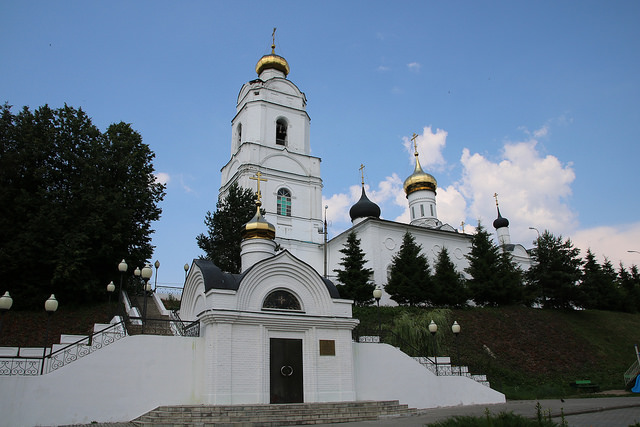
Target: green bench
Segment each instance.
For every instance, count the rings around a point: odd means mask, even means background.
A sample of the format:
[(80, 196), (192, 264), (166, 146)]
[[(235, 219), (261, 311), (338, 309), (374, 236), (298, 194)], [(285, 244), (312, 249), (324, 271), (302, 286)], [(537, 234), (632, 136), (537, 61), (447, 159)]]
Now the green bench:
[(569, 384), (573, 387), (575, 388), (579, 391), (598, 392), (600, 389), (599, 385), (595, 384), (590, 380), (577, 380)]

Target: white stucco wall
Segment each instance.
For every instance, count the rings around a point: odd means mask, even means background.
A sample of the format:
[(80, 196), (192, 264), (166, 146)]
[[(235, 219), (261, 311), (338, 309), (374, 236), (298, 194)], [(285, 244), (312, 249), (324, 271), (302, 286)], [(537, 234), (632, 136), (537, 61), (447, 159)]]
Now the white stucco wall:
[(102, 349), (44, 376), (28, 377), (0, 377), (0, 426), (12, 427), (45, 425), (86, 424), (93, 421), (104, 422), (129, 421), (161, 405), (201, 403), (203, 384), (203, 340), (198, 338), (150, 336), (139, 335), (126, 337)]
[(396, 348), (386, 344), (360, 343), (353, 343), (354, 349), (356, 389), (356, 400), (397, 400), (414, 408), (430, 408), (463, 405), (505, 403), (504, 395), (469, 378), (458, 376), (437, 376), (413, 359)]

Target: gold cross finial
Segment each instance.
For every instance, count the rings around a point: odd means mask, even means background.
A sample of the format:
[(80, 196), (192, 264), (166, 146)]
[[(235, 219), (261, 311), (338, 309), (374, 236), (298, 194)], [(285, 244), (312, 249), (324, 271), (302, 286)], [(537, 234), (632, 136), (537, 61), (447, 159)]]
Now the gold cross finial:
[(257, 192), (256, 194), (257, 200), (260, 204), (261, 202), (261, 198), (260, 181), (265, 182), (268, 180), (260, 177), (262, 177), (262, 174), (259, 170), (254, 177), (250, 177), (250, 179), (258, 181), (257, 182)]
[(498, 206), (498, 195), (497, 193), (493, 193), (495, 194), (493, 195), (495, 199), (496, 203), (496, 206)]
[(462, 231), (464, 234), (464, 229), (465, 223), (464, 221), (461, 222)]
[(359, 169), (361, 173), (361, 180), (363, 187), (364, 185), (364, 166), (365, 165), (361, 164)]
[(272, 54), (276, 53), (275, 52), (275, 37), (276, 27), (273, 28), (272, 37)]
[(416, 156), (418, 154), (417, 151), (417, 144), (416, 140), (418, 136), (417, 134), (413, 133), (411, 140), (412, 140), (414, 147), (414, 151)]

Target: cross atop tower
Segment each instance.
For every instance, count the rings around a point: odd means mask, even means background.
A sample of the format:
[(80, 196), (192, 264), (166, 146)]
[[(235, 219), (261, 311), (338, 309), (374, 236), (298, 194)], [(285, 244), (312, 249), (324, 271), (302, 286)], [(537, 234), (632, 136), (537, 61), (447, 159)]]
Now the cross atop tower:
[(260, 187), (260, 181), (265, 182), (268, 180), (260, 177), (262, 177), (262, 172), (258, 171), (255, 176), (249, 177), (250, 179), (258, 181), (257, 182), (257, 190), (256, 195), (258, 204), (259, 203), (261, 203), (261, 196), (262, 198)]
[(493, 198), (494, 196), (496, 203), (497, 208), (498, 206), (498, 194), (496, 193), (494, 193)]
[(417, 148), (417, 144), (416, 140), (418, 136), (417, 134), (413, 133), (411, 140), (412, 140), (414, 147), (415, 156), (416, 155), (418, 155)]
[(272, 54), (276, 53), (275, 52), (275, 39), (276, 27), (273, 28), (272, 37)]
[(364, 185), (364, 166), (365, 165), (361, 164), (359, 169), (361, 173), (361, 180), (363, 187)]

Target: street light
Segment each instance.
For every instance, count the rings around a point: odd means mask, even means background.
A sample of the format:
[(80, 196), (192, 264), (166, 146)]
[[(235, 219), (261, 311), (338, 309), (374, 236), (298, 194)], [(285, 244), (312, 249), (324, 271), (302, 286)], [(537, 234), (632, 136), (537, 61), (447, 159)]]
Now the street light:
[(457, 321), (454, 321), (454, 322), (451, 328), (453, 333), (455, 337), (455, 342), (457, 358), (456, 359), (458, 366), (458, 374), (461, 375), (461, 369), (459, 352), (458, 339), (459, 334), (461, 330), (461, 328)]
[(8, 291), (6, 291), (4, 295), (0, 298), (0, 331), (1, 333), (2, 319), (3, 318), (5, 313), (10, 309), (13, 303), (13, 300)]
[(430, 333), (431, 333), (434, 346), (434, 354), (435, 362), (436, 374), (438, 377), (439, 373), (438, 371), (437, 352), (437, 342), (435, 336), (437, 332), (438, 327), (436, 323), (432, 320), (431, 321), (428, 327)]
[(187, 274), (189, 269), (189, 265), (185, 263), (184, 267), (185, 275), (185, 282), (187, 278)]
[(147, 292), (151, 290), (149, 283), (148, 283), (153, 273), (153, 271), (150, 265), (146, 264), (141, 271), (141, 276), (144, 281), (144, 285), (143, 289), (144, 295), (143, 320), (142, 328), (142, 332), (144, 335), (144, 331), (146, 322), (147, 296)]
[(636, 253), (640, 254), (640, 251), (634, 250), (629, 250), (626, 252), (632, 253)]
[(107, 286), (107, 290), (109, 298), (107, 299), (109, 300), (108, 304), (109, 314), (112, 314), (111, 303), (111, 296), (112, 294), (115, 290), (115, 286), (112, 280)]
[(47, 322), (45, 340), (43, 351), (43, 355), (41, 367), (41, 375), (43, 374), (46, 354), (46, 350), (48, 345), (48, 341), (50, 326), (51, 318), (54, 312), (56, 312), (58, 307), (58, 302), (52, 293), (48, 300), (46, 300), (44, 305), (47, 315)]
[(120, 284), (118, 294), (118, 304), (122, 303), (121, 302), (123, 279), (124, 274), (127, 272), (128, 266), (124, 259), (118, 264), (118, 269), (120, 273)]
[[(540, 239), (540, 233), (538, 229), (534, 227), (527, 227), (531, 230), (535, 230), (537, 233), (538, 239)], [(535, 241), (534, 242), (535, 244)]]
[(378, 324), (379, 328), (378, 327), (379, 338), (381, 335), (381, 328), (380, 307), (380, 301), (382, 294), (382, 290), (378, 287), (376, 287), (373, 292), (373, 297), (375, 298), (377, 305)]
[(156, 274), (154, 280), (154, 291), (157, 291), (157, 284), (158, 270), (160, 266), (160, 264), (159, 260), (156, 260), (154, 264), (156, 270)]

